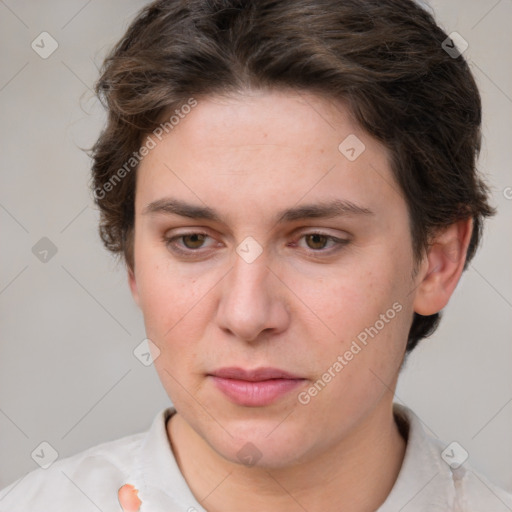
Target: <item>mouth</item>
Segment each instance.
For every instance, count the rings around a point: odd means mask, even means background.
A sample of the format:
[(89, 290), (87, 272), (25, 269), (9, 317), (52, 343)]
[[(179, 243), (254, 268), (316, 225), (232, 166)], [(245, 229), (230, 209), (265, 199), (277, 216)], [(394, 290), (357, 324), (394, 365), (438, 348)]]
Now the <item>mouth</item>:
[(236, 367), (220, 368), (207, 375), (219, 390), (232, 402), (238, 405), (250, 407), (261, 407), (272, 404), (302, 384), (306, 379), (280, 369), (272, 368), (259, 368), (252, 370), (247, 370)]

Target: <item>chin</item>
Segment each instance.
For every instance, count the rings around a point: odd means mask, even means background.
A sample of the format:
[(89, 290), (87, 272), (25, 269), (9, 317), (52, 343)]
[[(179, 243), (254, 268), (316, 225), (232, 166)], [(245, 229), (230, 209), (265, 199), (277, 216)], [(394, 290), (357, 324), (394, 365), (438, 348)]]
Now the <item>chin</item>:
[(286, 420), (280, 424), (273, 419), (271, 420), (257, 420), (238, 422), (232, 422), (225, 425), (226, 429), (233, 437), (227, 435), (206, 440), (217, 453), (230, 462), (249, 467), (258, 467), (268, 469), (281, 469), (297, 464), (302, 460), (306, 458), (311, 449), (308, 449), (310, 439), (305, 439), (304, 430), (297, 425), (285, 424)]

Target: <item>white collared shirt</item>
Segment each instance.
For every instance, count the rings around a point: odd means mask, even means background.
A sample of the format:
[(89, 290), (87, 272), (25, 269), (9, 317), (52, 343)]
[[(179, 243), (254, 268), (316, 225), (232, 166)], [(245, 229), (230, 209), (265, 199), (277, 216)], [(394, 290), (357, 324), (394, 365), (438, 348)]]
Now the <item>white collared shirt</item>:
[[(38, 469), (29, 473), (0, 492), (0, 512), (121, 512), (116, 491), (127, 482), (137, 487), (142, 503), (141, 512), (206, 512), (192, 493), (178, 467), (167, 436), (166, 423), (175, 410), (169, 407), (158, 414), (147, 432), (133, 435), (99, 445), (69, 458), (58, 460), (47, 469)], [(446, 447), (427, 436), (417, 416), (405, 407), (395, 404), (395, 417), (407, 435), (407, 446), (404, 461), (392, 491), (377, 512), (512, 512), (512, 495), (494, 486), (484, 477), (473, 471), (466, 462), (454, 470), (440, 455)], [(449, 451), (448, 455), (457, 455)]]

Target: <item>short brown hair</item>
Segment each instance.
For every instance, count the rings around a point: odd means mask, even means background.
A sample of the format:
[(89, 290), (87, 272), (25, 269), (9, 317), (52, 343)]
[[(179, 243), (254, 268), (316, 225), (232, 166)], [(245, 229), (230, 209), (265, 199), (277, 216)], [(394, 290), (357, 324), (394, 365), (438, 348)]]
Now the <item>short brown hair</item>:
[[(113, 252), (123, 254), (128, 267), (134, 268), (133, 243), (136, 160), (131, 157), (140, 147), (144, 138), (157, 127), (164, 117), (193, 98), (242, 91), (248, 88), (287, 88), (315, 92), (346, 103), (360, 125), (389, 149), (394, 174), (408, 205), (415, 258), (422, 257), (434, 232), (461, 219), (472, 218), (474, 226), (465, 264), (473, 257), (480, 239), (483, 218), (494, 213), (487, 201), (487, 190), (475, 168), (480, 147), (481, 101), (474, 79), (463, 57), (447, 53), (442, 47), (447, 35), (439, 28), (430, 14), (409, 0), (157, 0), (143, 9), (105, 60), (96, 91), (108, 111), (107, 125), (91, 151), (94, 195), (101, 214), (100, 233), (105, 246)], [(439, 323), (440, 315), (422, 316), (415, 313), (409, 333), (407, 351), (412, 350), (419, 340), (431, 334)]]

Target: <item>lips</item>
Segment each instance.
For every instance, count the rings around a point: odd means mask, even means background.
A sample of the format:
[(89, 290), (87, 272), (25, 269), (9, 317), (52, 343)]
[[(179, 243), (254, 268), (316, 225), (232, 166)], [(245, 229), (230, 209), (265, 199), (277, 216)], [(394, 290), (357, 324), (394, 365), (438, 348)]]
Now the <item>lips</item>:
[(301, 379), (301, 377), (279, 369), (271, 368), (259, 368), (252, 370), (246, 370), (236, 367), (231, 367), (227, 368), (222, 368), (213, 372), (212, 375), (221, 378), (243, 380), (253, 382), (275, 379)]
[(216, 387), (232, 402), (238, 405), (253, 407), (261, 407), (269, 405), (298, 387), (306, 380), (301, 377), (280, 369), (272, 368), (259, 368), (251, 370), (247, 370), (236, 367), (230, 367), (228, 368), (222, 368), (213, 372), (209, 375)]

